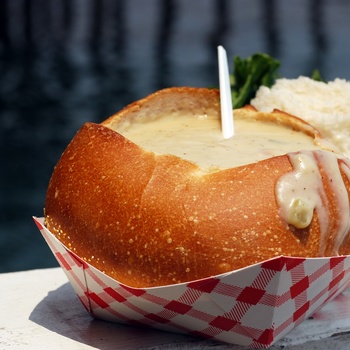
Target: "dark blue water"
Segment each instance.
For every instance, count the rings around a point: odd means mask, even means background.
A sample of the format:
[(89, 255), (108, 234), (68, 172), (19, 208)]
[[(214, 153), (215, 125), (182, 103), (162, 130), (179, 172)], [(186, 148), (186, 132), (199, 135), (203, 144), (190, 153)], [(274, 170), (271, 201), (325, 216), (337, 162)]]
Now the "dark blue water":
[(46, 189), (53, 168), (63, 150), (75, 133), (85, 121), (100, 122), (127, 104), (163, 87), (174, 86), (218, 86), (216, 48), (219, 43), (226, 48), (230, 56), (237, 55), (245, 57), (259, 51), (268, 53), (282, 61), (281, 74), (290, 78), (309, 74), (317, 67), (325, 79), (343, 78), (350, 79), (350, 2), (346, 0), (317, 1), (313, 0), (230, 0), (166, 0), (0, 0), (0, 272), (56, 266), (54, 259), (31, 219), (31, 215), (42, 216)]

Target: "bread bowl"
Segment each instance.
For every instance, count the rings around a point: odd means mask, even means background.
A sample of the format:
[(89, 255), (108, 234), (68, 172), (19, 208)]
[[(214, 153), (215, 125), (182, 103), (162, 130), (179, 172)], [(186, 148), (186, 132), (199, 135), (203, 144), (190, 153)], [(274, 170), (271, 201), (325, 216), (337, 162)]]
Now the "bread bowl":
[(130, 105), (100, 124), (86, 123), (78, 132), (62, 155), (54, 170), (48, 187), (45, 206), (45, 225), (64, 244), (79, 256), (103, 272), (122, 283), (137, 288), (153, 287), (190, 281), (231, 271), (280, 255), (309, 257), (330, 256), (350, 253), (349, 222), (350, 163), (313, 127), (300, 119), (279, 111), (262, 113), (249, 106), (234, 111), (235, 120), (246, 119), (281, 125), (290, 130), (295, 130), (311, 139), (309, 148), (287, 152), (233, 167), (201, 166), (192, 161), (176, 155), (160, 153), (148, 150), (116, 131), (143, 119), (152, 119), (170, 115), (176, 119), (184, 115), (220, 117), (219, 92), (213, 89), (191, 88), (169, 88), (155, 93)]

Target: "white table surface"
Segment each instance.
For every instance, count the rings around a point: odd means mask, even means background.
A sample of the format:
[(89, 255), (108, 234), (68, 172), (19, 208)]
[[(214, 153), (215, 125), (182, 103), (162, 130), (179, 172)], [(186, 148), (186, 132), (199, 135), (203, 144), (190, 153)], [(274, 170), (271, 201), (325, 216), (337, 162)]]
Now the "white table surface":
[[(141, 329), (92, 319), (85, 310), (76, 296), (63, 271), (59, 268), (46, 269), (0, 274), (0, 349), (69, 349), (73, 350), (98, 349), (106, 350), (117, 349), (209, 349), (216, 350), (231, 349), (240, 350), (246, 348), (239, 346), (231, 345), (148, 329)], [(350, 289), (341, 296), (318, 312), (318, 316), (314, 319), (305, 321), (283, 339), (269, 349), (299, 350), (326, 349), (350, 349)]]

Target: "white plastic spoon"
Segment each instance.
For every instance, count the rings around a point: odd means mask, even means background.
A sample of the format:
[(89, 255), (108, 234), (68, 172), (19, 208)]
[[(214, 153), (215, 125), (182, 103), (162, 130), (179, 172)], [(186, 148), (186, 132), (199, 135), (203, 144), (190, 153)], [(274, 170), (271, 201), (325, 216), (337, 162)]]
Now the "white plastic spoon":
[(234, 133), (234, 122), (232, 106), (231, 88), (229, 74), (226, 50), (222, 46), (218, 46), (218, 54), (219, 74), (220, 94), (221, 116), (222, 132), (224, 140), (233, 137)]

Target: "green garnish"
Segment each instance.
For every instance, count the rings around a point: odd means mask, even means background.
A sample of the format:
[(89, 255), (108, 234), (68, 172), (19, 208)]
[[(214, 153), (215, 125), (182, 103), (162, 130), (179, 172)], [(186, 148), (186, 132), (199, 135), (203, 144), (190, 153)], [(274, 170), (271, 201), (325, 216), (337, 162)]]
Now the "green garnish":
[[(239, 108), (250, 103), (250, 100), (254, 98), (260, 86), (264, 86), (271, 87), (280, 76), (277, 71), (280, 66), (280, 61), (264, 53), (257, 53), (247, 58), (243, 59), (238, 56), (234, 56), (233, 61), (233, 74), (230, 74), (232, 95), (232, 108)], [(320, 72), (316, 69), (311, 73), (311, 79), (319, 81), (324, 81), (321, 76)]]
[(322, 77), (319, 71), (320, 70), (314, 69), (311, 75), (311, 79), (316, 80), (314, 81), (318, 81), (325, 82), (325, 81)]
[(232, 104), (233, 108), (238, 108), (248, 104), (251, 99), (254, 98), (256, 93), (260, 86), (265, 85), (263, 86), (271, 87), (274, 83), (278, 75), (276, 72), (281, 63), (267, 54), (257, 53), (245, 59), (241, 59), (238, 55), (233, 58), (234, 68), (233, 74), (230, 74), (232, 95)]

